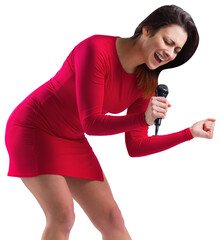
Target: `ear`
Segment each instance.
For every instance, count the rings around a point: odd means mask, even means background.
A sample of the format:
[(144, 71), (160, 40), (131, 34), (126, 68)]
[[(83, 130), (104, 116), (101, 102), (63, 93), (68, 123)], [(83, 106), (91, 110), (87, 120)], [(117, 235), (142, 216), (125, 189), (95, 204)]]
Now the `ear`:
[(144, 26), (142, 29), (142, 34), (145, 36), (147, 36), (151, 35), (150, 28), (148, 26)]

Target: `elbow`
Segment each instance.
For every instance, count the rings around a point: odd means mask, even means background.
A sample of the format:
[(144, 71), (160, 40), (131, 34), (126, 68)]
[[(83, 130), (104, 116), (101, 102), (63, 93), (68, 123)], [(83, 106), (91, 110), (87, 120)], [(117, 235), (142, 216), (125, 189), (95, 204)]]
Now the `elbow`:
[(86, 133), (88, 135), (93, 135), (93, 130), (91, 126), (92, 126), (91, 121), (90, 121), (87, 119), (83, 119), (82, 118), (81, 123), (84, 133)]
[(96, 129), (95, 119), (96, 121), (96, 119), (92, 117), (88, 117), (88, 118), (82, 120), (82, 126), (83, 130), (86, 134), (91, 136), (100, 135), (98, 129)]
[(85, 130), (87, 131), (83, 131), (88, 135), (90, 136), (97, 135), (95, 134), (91, 131), (89, 130)]
[(139, 152), (140, 151), (132, 150), (128, 150), (128, 155), (132, 158), (143, 157), (144, 155)]
[(131, 158), (139, 157), (139, 147), (137, 141), (133, 141), (127, 133), (125, 136), (125, 141), (128, 154)]
[(128, 155), (132, 158), (138, 157), (134, 152), (128, 151)]
[(131, 146), (127, 144), (126, 144), (128, 155), (132, 158), (139, 157), (139, 153), (136, 148), (135, 146)]
[(91, 136), (96, 135), (96, 134), (93, 129), (94, 128), (89, 127), (89, 126), (84, 124), (83, 127), (84, 132), (88, 135)]
[(128, 155), (132, 158), (142, 157), (150, 155), (151, 153), (147, 151), (145, 152), (140, 151), (137, 149), (127, 149), (128, 153)]
[(150, 155), (151, 153), (150, 149), (146, 148), (148, 147), (144, 147), (139, 143), (141, 142), (133, 141), (129, 141), (131, 142), (126, 142), (126, 146), (127, 150), (129, 156), (133, 158), (141, 157)]

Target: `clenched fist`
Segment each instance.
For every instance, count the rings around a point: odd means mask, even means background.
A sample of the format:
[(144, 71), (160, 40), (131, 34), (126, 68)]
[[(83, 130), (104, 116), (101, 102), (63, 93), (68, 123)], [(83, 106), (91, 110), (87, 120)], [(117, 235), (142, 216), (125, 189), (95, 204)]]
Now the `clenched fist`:
[(210, 119), (203, 120), (196, 123), (191, 127), (190, 128), (191, 134), (192, 132), (193, 137), (199, 137), (204, 138), (211, 139), (213, 138), (213, 134), (216, 120), (214, 119), (208, 118)]

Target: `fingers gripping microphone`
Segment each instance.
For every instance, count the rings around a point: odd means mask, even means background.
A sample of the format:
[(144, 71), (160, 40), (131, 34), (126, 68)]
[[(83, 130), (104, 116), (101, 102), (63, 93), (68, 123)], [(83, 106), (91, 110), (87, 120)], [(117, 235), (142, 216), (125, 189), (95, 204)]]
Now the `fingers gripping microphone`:
[[(166, 85), (162, 84), (158, 85), (155, 92), (157, 97), (159, 96), (160, 97), (164, 97), (166, 98), (169, 92), (168, 87)], [(155, 136), (157, 136), (159, 128), (159, 127), (161, 124), (161, 122), (162, 118), (159, 118), (155, 120)]]

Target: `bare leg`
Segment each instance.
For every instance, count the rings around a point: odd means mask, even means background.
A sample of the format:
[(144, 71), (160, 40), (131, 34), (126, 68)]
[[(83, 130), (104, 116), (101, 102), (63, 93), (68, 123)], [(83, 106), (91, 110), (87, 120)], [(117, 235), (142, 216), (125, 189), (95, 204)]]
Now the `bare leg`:
[(72, 196), (69, 189), (66, 181), (64, 177), (56, 175), (42, 175), (37, 177), (27, 178), (22, 178), (22, 180), (26, 186), (36, 198), (43, 210), (45, 214), (46, 218), (46, 226), (44, 232), (42, 236), (42, 240), (68, 240), (71, 229), (74, 223), (74, 208)]
[(106, 178), (105, 178), (104, 182), (73, 178), (69, 177), (65, 177), (67, 181), (70, 190), (74, 199), (79, 203), (82, 208), (86, 213), (94, 225), (101, 233), (104, 240), (132, 240), (126, 228), (120, 211), (114, 199), (109, 185)]

